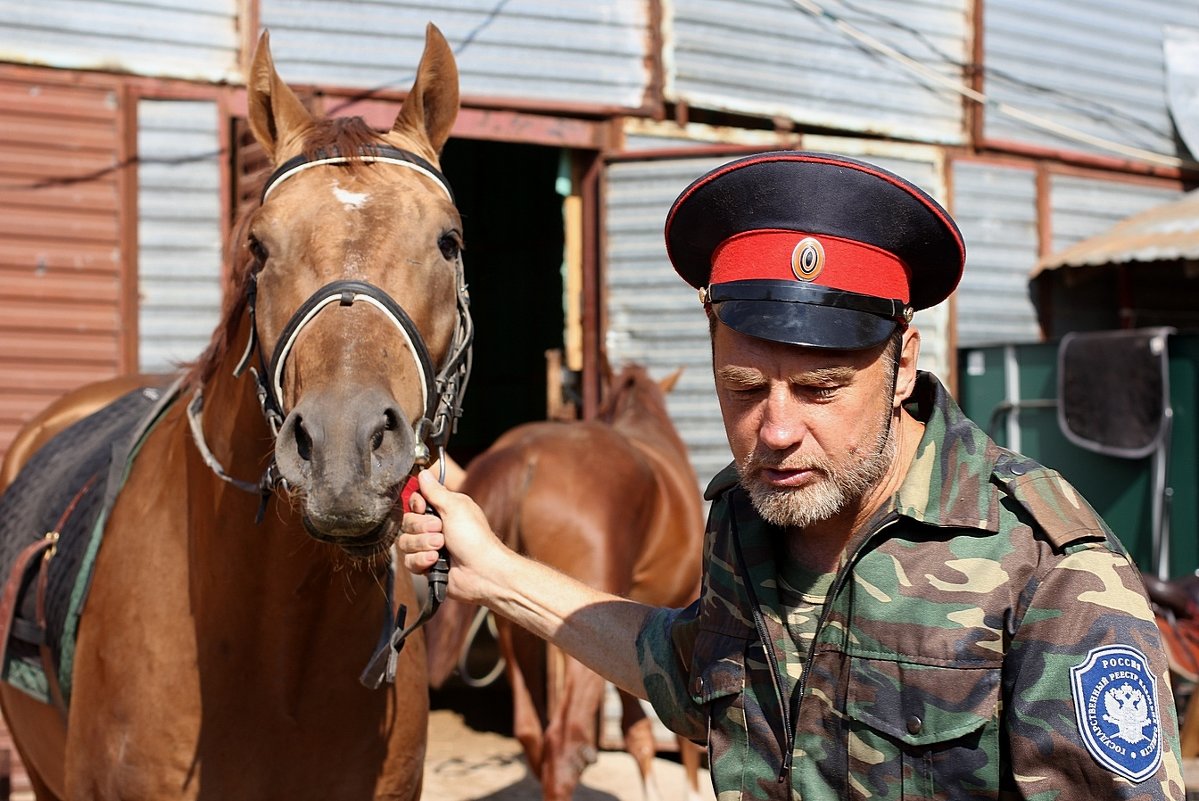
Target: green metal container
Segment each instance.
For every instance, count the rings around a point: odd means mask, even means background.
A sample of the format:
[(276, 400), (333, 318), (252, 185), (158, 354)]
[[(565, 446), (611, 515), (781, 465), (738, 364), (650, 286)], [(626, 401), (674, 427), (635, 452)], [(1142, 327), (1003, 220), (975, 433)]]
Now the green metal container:
[[(998, 444), (1009, 447), (1061, 472), (1101, 515), (1121, 539), (1143, 571), (1169, 579), (1199, 571), (1199, 401), (1199, 334), (1187, 333), (1166, 336), (1165, 368), (1169, 423), (1154, 454), (1133, 458), (1096, 452), (1073, 441), (1060, 422), (1059, 343), (1014, 344), (960, 349), (957, 398), (965, 413), (986, 430)], [(1111, 384), (1124, 384), (1123, 365), (1113, 356)]]

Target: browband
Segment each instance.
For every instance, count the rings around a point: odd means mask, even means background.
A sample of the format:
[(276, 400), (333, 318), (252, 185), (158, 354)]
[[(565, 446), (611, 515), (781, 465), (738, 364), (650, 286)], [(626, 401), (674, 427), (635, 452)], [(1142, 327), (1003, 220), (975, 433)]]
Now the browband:
[(331, 153), (319, 152), (311, 159), (302, 154), (290, 159), (278, 167), (267, 180), (262, 192), (261, 201), (264, 202), (277, 185), (293, 175), (316, 166), (354, 162), (394, 164), (415, 170), (434, 181), (444, 191), (451, 203), (454, 203), (454, 195), (445, 176), (429, 162), (414, 153), (387, 145), (370, 145), (368, 150), (361, 155), (345, 156), (335, 150)]

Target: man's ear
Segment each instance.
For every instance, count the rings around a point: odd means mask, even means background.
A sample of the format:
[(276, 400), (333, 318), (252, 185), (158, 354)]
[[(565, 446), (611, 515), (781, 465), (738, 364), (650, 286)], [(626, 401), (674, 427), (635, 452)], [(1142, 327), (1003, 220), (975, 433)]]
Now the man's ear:
[(893, 407), (898, 408), (909, 398), (915, 387), (917, 364), (920, 348), (920, 333), (918, 329), (908, 326), (903, 333), (902, 338), (898, 364), (898, 370)]

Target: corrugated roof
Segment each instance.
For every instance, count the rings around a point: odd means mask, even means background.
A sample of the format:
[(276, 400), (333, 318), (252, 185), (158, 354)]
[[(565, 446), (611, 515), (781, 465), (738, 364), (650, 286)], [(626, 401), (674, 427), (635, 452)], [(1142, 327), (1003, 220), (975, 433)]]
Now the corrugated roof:
[(1079, 267), (1134, 262), (1168, 261), (1182, 259), (1199, 259), (1199, 190), (1195, 190), (1178, 199), (1129, 217), (1102, 234), (1084, 240), (1040, 260), (1030, 276), (1030, 280), (1047, 271), (1065, 267)]

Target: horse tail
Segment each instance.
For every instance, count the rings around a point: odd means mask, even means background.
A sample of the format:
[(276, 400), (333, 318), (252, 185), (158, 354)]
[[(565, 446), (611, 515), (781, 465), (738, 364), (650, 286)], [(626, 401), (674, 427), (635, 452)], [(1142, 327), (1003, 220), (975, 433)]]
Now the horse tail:
[[(520, 541), (520, 504), (535, 469), (535, 457), (521, 468), (513, 463), (511, 450), (485, 452), (469, 465), (460, 491), (469, 496), (482, 508), (492, 529), (506, 546), (518, 550)], [(467, 640), (478, 606), (448, 598), (425, 626), (430, 686), (437, 689), (445, 682), (459, 665), (464, 651), (472, 645)]]

